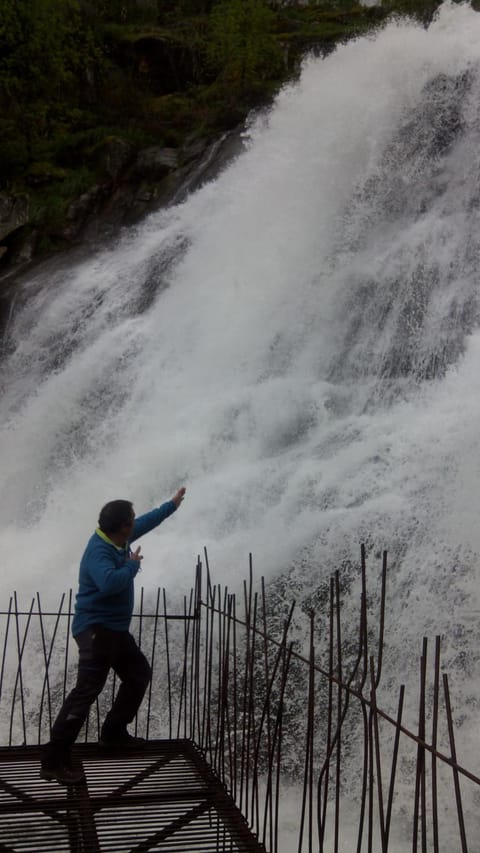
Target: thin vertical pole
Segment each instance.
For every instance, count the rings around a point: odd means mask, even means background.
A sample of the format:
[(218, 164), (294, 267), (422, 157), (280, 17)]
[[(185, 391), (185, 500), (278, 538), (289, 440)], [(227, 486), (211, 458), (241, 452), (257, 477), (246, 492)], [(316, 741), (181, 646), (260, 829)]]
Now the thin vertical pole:
[[(425, 777), (425, 749), (418, 743), (414, 809), (413, 842), (412, 851), (416, 853), (418, 846), (418, 832), (419, 816), (421, 823), (421, 837), (422, 853), (426, 853), (426, 800)], [(423, 639), (423, 650), (421, 659), (420, 676), (420, 691), (418, 736), (421, 741), (425, 742), (425, 701), (426, 679), (427, 645), (427, 638)]]
[(2, 663), (0, 673), (0, 700), (2, 695), (3, 689), (3, 682), (5, 666), (7, 648), (9, 631), (10, 621), (11, 621), (12, 605), (13, 601), (12, 596), (10, 596), (9, 605), (7, 616), (7, 620), (5, 632), (4, 643), (2, 657)]
[(168, 698), (169, 720), (169, 739), (172, 739), (173, 720), (172, 715), (172, 696), (171, 673), (170, 661), (169, 642), (166, 595), (165, 588), (163, 588), (163, 612), (164, 620), (165, 642), (166, 659), (167, 669), (167, 692)]
[(436, 636), (434, 678), (432, 726), (432, 752), (431, 756), (432, 796), (432, 813), (433, 835), (433, 847), (434, 853), (439, 853), (439, 834), (438, 811), (437, 772), (437, 761), (436, 752), (437, 748), (438, 726), (439, 697), (440, 693), (440, 647), (441, 643), (440, 636)]
[(67, 679), (68, 669), (69, 644), (70, 638), (70, 629), (72, 609), (72, 590), (70, 587), (69, 591), (68, 602), (65, 647), (65, 652), (64, 673), (63, 677), (62, 700), (62, 705), (65, 700), (66, 696)]
[(17, 649), (18, 663), (12, 699), (9, 736), (9, 746), (12, 745), (13, 722), (18, 685), (20, 688), (20, 697), (22, 725), (24, 744), (27, 743), (25, 704), (23, 681), (22, 661), (27, 637), (34, 605), (35, 599), (32, 599), (22, 640), (20, 640), (20, 631), (18, 601), (16, 592), (14, 592), (14, 610), (16, 629)]
[(161, 590), (157, 587), (156, 605), (155, 609), (151, 656), (150, 662), (151, 672), (151, 676), (149, 684), (147, 710), (146, 733), (146, 739), (148, 742), (150, 731), (151, 706), (154, 672), (155, 656), (157, 632), (159, 616), (160, 594)]
[(462, 849), (462, 853), (468, 853), (468, 848), (464, 820), (459, 776), (457, 764), (456, 750), (452, 714), (447, 674), (443, 673), (443, 679), (444, 693), (447, 717), (451, 756), (453, 764), (452, 768), (453, 772), (455, 793), (457, 812)]

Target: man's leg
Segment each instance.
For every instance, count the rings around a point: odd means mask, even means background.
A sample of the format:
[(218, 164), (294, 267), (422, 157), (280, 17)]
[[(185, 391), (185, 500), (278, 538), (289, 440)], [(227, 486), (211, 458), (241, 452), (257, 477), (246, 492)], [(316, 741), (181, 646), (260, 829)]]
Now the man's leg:
[(55, 779), (73, 784), (70, 773), (77, 778), (79, 774), (70, 770), (70, 751), (88, 715), (89, 709), (103, 688), (110, 668), (109, 650), (104, 647), (97, 626), (92, 626), (75, 638), (79, 648), (79, 659), (76, 685), (67, 697), (52, 727), (51, 738), (44, 750), (41, 775), (45, 778)]
[(135, 739), (127, 733), (127, 725), (132, 722), (137, 712), (151, 678), (151, 668), (146, 658), (137, 645), (132, 635), (126, 631), (116, 635), (115, 655), (111, 665), (122, 682), (114, 703), (103, 724), (101, 735), (101, 740), (105, 745), (126, 742), (134, 743)]

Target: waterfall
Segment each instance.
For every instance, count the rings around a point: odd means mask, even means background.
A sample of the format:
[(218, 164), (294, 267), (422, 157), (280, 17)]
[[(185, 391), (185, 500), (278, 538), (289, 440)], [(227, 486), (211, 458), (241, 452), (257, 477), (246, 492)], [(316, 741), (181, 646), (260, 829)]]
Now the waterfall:
[(206, 544), (217, 581), (236, 584), (252, 550), (257, 570), (271, 579), (283, 574), (297, 590), (311, 590), (340, 565), (351, 565), (365, 540), (375, 572), (382, 548), (389, 548), (392, 638), (419, 654), (422, 635), (445, 634), (446, 662), (455, 675), (452, 689), (471, 705), (459, 761), (473, 749), (479, 694), (479, 619), (480, 345), (478, 283), (480, 248), (480, 16), (467, 6), (446, 3), (428, 29), (403, 19), (339, 48), (325, 59), (307, 58), (298, 81), (282, 89), (270, 110), (253, 118), (244, 136), (244, 150), (221, 173), (178, 205), (156, 213), (103, 249), (42, 264), (18, 281), (16, 306), (8, 326), (1, 369), (0, 524), (4, 590), (40, 591), (48, 600), (75, 583), (79, 558), (103, 503), (118, 496), (133, 500), (137, 514), (170, 497), (182, 483), (188, 496), (178, 514), (142, 543), (144, 587), (189, 585), (196, 556)]

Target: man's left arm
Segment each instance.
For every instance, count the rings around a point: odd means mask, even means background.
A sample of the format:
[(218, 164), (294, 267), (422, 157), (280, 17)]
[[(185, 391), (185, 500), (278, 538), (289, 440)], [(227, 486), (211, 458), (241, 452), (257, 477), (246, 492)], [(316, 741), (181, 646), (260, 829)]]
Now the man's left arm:
[(182, 487), (177, 492), (172, 499), (164, 503), (159, 507), (144, 514), (135, 519), (133, 530), (129, 540), (131, 543), (162, 523), (167, 518), (176, 511), (184, 499), (186, 488)]

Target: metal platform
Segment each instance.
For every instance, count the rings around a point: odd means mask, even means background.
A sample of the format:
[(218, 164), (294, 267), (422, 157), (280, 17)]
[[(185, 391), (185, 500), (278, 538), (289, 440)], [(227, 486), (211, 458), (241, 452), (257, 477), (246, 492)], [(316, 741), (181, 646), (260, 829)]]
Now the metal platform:
[(39, 779), (40, 746), (0, 748), (0, 853), (72, 851), (78, 853), (140, 853), (148, 851), (177, 851), (181, 853), (209, 853), (215, 851), (250, 851), (265, 853), (265, 849), (252, 833), (242, 815), (195, 745), (189, 740), (157, 740), (148, 742), (140, 749), (105, 754), (96, 743), (77, 745), (74, 749), (74, 765), (83, 767), (87, 782), (71, 789)]

